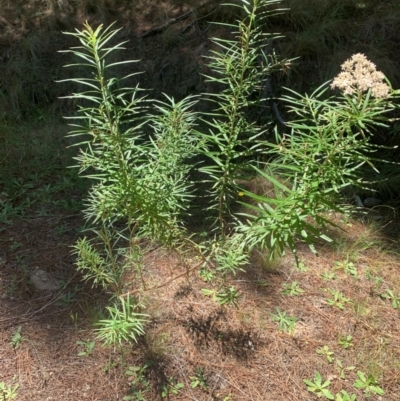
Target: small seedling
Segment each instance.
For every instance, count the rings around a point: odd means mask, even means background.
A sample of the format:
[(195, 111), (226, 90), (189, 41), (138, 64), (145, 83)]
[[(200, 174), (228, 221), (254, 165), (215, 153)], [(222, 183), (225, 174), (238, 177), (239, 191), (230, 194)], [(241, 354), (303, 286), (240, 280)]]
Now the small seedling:
[(196, 375), (191, 377), (190, 378), (190, 385), (192, 388), (196, 388), (198, 387), (204, 390), (208, 389), (207, 380), (204, 376), (204, 374), (202, 368), (198, 367), (196, 370)]
[(205, 282), (209, 282), (213, 280), (215, 277), (215, 273), (212, 271), (204, 267), (199, 270), (199, 274), (200, 278), (202, 278)]
[(295, 281), (290, 284), (286, 284), (282, 290), (282, 294), (292, 296), (297, 296), (305, 292), (304, 290), (300, 288), (298, 283), (299, 282)]
[(17, 391), (19, 387), (19, 386), (17, 383), (14, 387), (11, 385), (7, 385), (3, 382), (0, 382), (0, 397), (5, 401), (11, 400), (16, 398), (18, 394)]
[(23, 327), (19, 326), (16, 331), (13, 335), (11, 339), (10, 343), (14, 349), (18, 348), (24, 339), (23, 338), (21, 334), (21, 330), (22, 328)]
[(202, 293), (207, 296), (212, 296), (213, 300), (221, 305), (230, 304), (236, 307), (237, 307), (237, 301), (240, 296), (240, 295), (233, 285), (230, 288), (226, 287), (217, 292), (216, 290), (204, 289), (202, 289)]
[(326, 398), (330, 400), (334, 400), (335, 398), (331, 392), (329, 391), (329, 387), (331, 383), (332, 382), (328, 380), (324, 382), (323, 381), (321, 374), (319, 372), (315, 372), (314, 382), (306, 379), (302, 380), (307, 386), (308, 391), (313, 393), (319, 397), (325, 396)]
[(334, 269), (336, 270), (343, 269), (344, 272), (348, 275), (354, 278), (358, 278), (358, 271), (356, 267), (353, 262), (352, 262), (347, 259), (348, 260), (342, 261), (344, 262), (335, 261), (335, 264)]
[(308, 271), (309, 271), (309, 269), (306, 265), (304, 261), (300, 261), (297, 265), (297, 269), (301, 272), (304, 273)]
[(380, 295), (381, 297), (381, 298), (390, 300), (393, 308), (397, 310), (400, 304), (400, 295), (394, 295), (392, 291), (390, 289), (386, 289), (386, 291)]
[(68, 292), (64, 294), (60, 297), (58, 302), (55, 305), (59, 307), (66, 307), (74, 301), (74, 296), (75, 294), (69, 291)]
[(13, 252), (22, 246), (22, 243), (16, 241), (12, 241), (14, 242), (10, 245), (10, 249), (12, 253)]
[(346, 371), (351, 371), (355, 369), (355, 366), (345, 367), (343, 367), (342, 363), (340, 360), (336, 359), (335, 364), (336, 364), (335, 368), (337, 372), (338, 372), (341, 379), (345, 379), (345, 375)]
[(338, 345), (341, 345), (344, 349), (348, 349), (348, 348), (353, 346), (352, 342), (353, 338), (351, 335), (347, 335), (346, 337), (341, 335), (338, 341)]
[(375, 289), (377, 289), (382, 285), (383, 281), (382, 277), (375, 277), (374, 282)]
[(127, 375), (131, 377), (132, 381), (132, 383), (145, 385), (148, 388), (149, 384), (145, 377), (145, 372), (147, 368), (151, 366), (151, 362), (147, 362), (142, 366), (130, 366), (128, 369), (125, 373)]
[(327, 303), (331, 306), (335, 306), (341, 310), (344, 310), (344, 305), (349, 302), (351, 301), (345, 297), (342, 293), (336, 290), (328, 290), (333, 296), (332, 300), (331, 298), (329, 298), (325, 299)]
[(372, 273), (371, 272), (370, 270), (366, 270), (365, 274), (367, 279), (370, 281), (374, 281), (374, 285), (375, 289), (379, 288), (382, 285), (383, 281), (382, 277), (376, 276)]
[(68, 231), (68, 226), (66, 224), (62, 224), (58, 226), (55, 229), (55, 230), (57, 234), (57, 235), (61, 235), (66, 232)]
[(140, 390), (131, 389), (130, 391), (130, 395), (125, 396), (121, 399), (123, 399), (123, 401), (147, 401), (147, 400), (144, 396), (144, 392)]
[(321, 278), (326, 281), (328, 281), (336, 279), (337, 275), (334, 272), (326, 271), (321, 274)]
[(28, 262), (26, 256), (18, 255), (16, 255), (15, 262), (25, 275), (28, 276)]
[(367, 397), (371, 396), (372, 394), (383, 395), (385, 394), (383, 390), (378, 384), (377, 380), (371, 374), (366, 377), (364, 373), (358, 370), (357, 374), (358, 378), (354, 384), (353, 385), (355, 388), (364, 390), (364, 394), (365, 393)]
[(232, 399), (232, 395), (231, 394), (227, 394), (229, 395), (222, 397), (224, 398), (219, 398), (223, 396), (224, 395), (222, 395), (218, 393), (217, 392), (216, 397), (215, 399), (217, 400), (226, 401), (230, 401)]
[(221, 305), (230, 304), (237, 307), (237, 300), (239, 299), (240, 295), (239, 293), (234, 286), (230, 286), (232, 287), (227, 288), (229, 287), (224, 288), (218, 292), (216, 296), (218, 301)]
[(78, 356), (87, 356), (91, 355), (95, 346), (95, 341), (92, 341), (89, 339), (84, 342), (85, 341), (77, 341), (76, 344), (81, 347), (83, 347), (83, 351), (78, 352)]
[(162, 386), (161, 395), (163, 399), (171, 394), (177, 395), (178, 394), (180, 390), (184, 388), (184, 383), (180, 382), (176, 383), (173, 377), (170, 377), (167, 383)]
[(325, 345), (323, 348), (317, 349), (317, 354), (325, 356), (328, 362), (331, 363), (332, 363), (334, 358), (332, 357), (334, 354), (335, 353), (331, 351), (329, 347)]
[(347, 391), (343, 390), (341, 390), (341, 392), (336, 394), (336, 396), (335, 401), (356, 401), (356, 395), (352, 394), (348, 394)]
[(279, 326), (279, 330), (282, 332), (286, 332), (293, 333), (295, 328), (295, 325), (299, 318), (295, 317), (288, 316), (286, 312), (282, 312), (279, 308), (276, 308), (277, 313), (275, 314), (271, 313), (272, 320), (275, 322), (278, 322)]
[(119, 364), (118, 362), (111, 359), (110, 359), (108, 363), (103, 367), (103, 371), (104, 373), (108, 373), (109, 372), (111, 368), (115, 368)]
[(11, 279), (11, 281), (8, 286), (5, 292), (5, 293), (11, 297), (13, 297), (14, 296), (17, 289), (18, 281), (18, 279), (16, 275), (13, 275)]
[(138, 305), (128, 296), (127, 298), (119, 297), (119, 305), (117, 301), (113, 306), (107, 307), (109, 318), (107, 319), (102, 319), (95, 324), (98, 328), (96, 330), (97, 334), (97, 338), (103, 341), (105, 346), (113, 345), (114, 347), (118, 345), (121, 347), (124, 342), (138, 342), (138, 337), (144, 334), (144, 324), (147, 320), (147, 315), (135, 312), (135, 310)]
[(142, 366), (130, 366), (125, 373), (126, 375), (130, 376), (131, 381), (130, 382), (131, 388), (130, 395), (124, 397), (123, 400), (127, 400), (146, 401), (144, 396), (150, 389), (150, 385), (149, 381), (145, 378), (145, 372), (148, 367), (151, 366), (151, 362), (147, 362)]

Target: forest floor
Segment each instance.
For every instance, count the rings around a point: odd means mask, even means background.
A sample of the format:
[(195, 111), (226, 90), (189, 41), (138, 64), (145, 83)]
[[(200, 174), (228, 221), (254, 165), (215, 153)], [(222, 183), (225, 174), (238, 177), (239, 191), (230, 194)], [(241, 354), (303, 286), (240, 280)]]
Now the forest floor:
[[(241, 293), (237, 306), (221, 306), (201, 291), (214, 288), (195, 272), (164, 285), (169, 279), (186, 272), (174, 255), (154, 247), (145, 259), (144, 278), (148, 288), (160, 285), (159, 289), (142, 292), (141, 296), (151, 320), (146, 326), (146, 334), (138, 343), (124, 348), (122, 357), (119, 349), (105, 348), (96, 338), (92, 324), (99, 319), (107, 297), (81, 281), (75, 270), (70, 246), (76, 238), (75, 232), (81, 222), (80, 215), (59, 214), (19, 219), (6, 226), (0, 234), (1, 271), (0, 276), (0, 382), (16, 388), (17, 400), (81, 400), (106, 401), (127, 399), (136, 400), (160, 400), (167, 389), (171, 400), (311, 400), (317, 397), (309, 393), (303, 379), (314, 380), (316, 372), (331, 382), (329, 389), (334, 394), (344, 390), (361, 400), (367, 399), (397, 401), (400, 390), (400, 318), (396, 303), (400, 303), (400, 258), (398, 254), (398, 240), (388, 238), (375, 224), (356, 221), (338, 221), (345, 231), (337, 232), (334, 246), (318, 246), (319, 257), (300, 245), (300, 267), (288, 256), (268, 265), (256, 254), (246, 270), (230, 280)], [(35, 291), (30, 280), (30, 272), (37, 267), (50, 273), (60, 282), (60, 288), (52, 292)], [(365, 373), (366, 383), (357, 390), (354, 385), (360, 377), (358, 372)], [(376, 395), (374, 384), (384, 390), (384, 396)], [(394, 296), (387, 300), (388, 289)]]

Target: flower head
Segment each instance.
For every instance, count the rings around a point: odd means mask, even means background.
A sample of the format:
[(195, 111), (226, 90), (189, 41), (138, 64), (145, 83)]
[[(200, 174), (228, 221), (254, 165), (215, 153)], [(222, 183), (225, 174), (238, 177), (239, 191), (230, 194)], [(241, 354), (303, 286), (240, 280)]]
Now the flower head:
[(371, 89), (371, 93), (373, 97), (382, 99), (388, 97), (390, 93), (390, 88), (384, 81), (385, 77), (383, 73), (377, 70), (375, 65), (367, 59), (365, 55), (359, 53), (352, 56), (352, 57), (342, 64), (342, 70), (334, 79), (331, 85), (331, 89), (338, 88), (346, 95), (350, 95), (356, 92), (365, 92)]

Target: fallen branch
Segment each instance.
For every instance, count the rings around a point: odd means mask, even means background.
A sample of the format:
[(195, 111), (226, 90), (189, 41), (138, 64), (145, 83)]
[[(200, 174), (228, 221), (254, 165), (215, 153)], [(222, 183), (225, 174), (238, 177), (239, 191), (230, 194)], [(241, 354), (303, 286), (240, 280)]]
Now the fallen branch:
[(185, 19), (189, 17), (193, 10), (191, 10), (178, 17), (170, 19), (164, 24), (160, 26), (154, 28), (150, 30), (139, 36), (141, 38), (145, 38), (159, 33), (163, 31), (169, 27), (171, 25)]
[[(213, 13), (220, 5), (220, 1), (215, 2), (215, 0), (211, 0), (206, 2), (198, 7), (191, 10), (178, 17), (170, 19), (164, 24), (160, 26), (154, 28), (146, 32), (139, 36), (139, 38), (146, 38), (162, 32), (166, 29), (171, 25), (187, 18), (191, 15), (190, 14), (201, 8), (206, 7), (210, 5), (215, 5), (206, 15), (200, 18), (201, 19), (205, 18)], [(199, 20), (198, 18), (195, 18), (195, 22)], [(183, 33), (187, 28), (186, 26), (183, 30)]]

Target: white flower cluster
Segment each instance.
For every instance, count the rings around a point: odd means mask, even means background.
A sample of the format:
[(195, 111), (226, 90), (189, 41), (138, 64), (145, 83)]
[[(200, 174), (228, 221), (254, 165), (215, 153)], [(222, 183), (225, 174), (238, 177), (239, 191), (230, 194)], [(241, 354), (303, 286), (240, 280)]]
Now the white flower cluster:
[(331, 89), (338, 88), (343, 91), (343, 94), (350, 95), (360, 91), (365, 92), (371, 89), (371, 93), (373, 97), (383, 99), (389, 97), (390, 92), (390, 88), (384, 81), (385, 77), (383, 73), (377, 70), (375, 65), (367, 59), (365, 55), (359, 53), (352, 56), (352, 57), (342, 64), (342, 70), (333, 81), (331, 85)]

